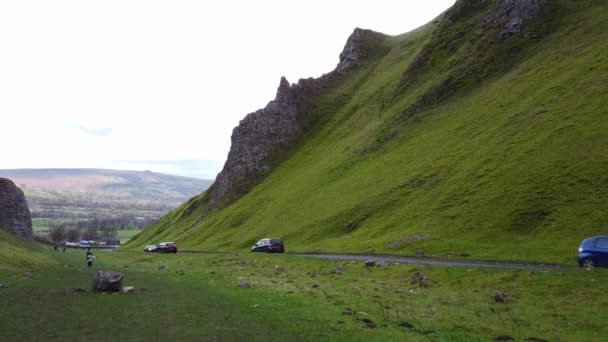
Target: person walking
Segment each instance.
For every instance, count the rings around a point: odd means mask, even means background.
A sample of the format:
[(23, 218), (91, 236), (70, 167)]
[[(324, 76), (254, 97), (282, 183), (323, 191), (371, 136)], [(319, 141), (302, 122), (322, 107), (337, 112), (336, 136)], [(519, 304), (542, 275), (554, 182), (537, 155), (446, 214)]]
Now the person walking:
[(95, 257), (92, 252), (89, 254), (87, 254), (87, 267), (90, 268), (92, 267), (93, 261), (95, 258)]

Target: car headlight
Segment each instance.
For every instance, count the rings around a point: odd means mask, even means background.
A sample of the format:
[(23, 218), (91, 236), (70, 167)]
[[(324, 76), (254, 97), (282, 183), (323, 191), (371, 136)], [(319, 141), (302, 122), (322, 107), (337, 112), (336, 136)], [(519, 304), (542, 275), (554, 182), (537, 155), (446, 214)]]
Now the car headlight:
[(580, 253), (584, 250), (580, 247), (578, 249), (579, 254)]

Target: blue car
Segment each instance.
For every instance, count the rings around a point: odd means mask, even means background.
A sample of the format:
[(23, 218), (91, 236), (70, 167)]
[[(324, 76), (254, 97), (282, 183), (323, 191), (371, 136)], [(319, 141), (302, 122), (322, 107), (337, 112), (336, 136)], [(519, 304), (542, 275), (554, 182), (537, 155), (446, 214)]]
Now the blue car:
[(594, 237), (583, 240), (579, 248), (578, 262), (581, 267), (590, 268), (590, 267), (599, 266), (608, 267), (608, 236), (597, 236), (599, 237)]

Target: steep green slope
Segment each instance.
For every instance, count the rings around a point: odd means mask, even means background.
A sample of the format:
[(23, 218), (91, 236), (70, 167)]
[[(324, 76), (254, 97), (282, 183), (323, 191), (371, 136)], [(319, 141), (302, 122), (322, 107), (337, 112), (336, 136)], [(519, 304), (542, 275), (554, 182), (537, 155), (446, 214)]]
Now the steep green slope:
[(44, 253), (42, 247), (30, 242), (23, 240), (15, 235), (5, 230), (0, 228), (0, 274), (12, 272), (36, 270), (47, 267), (57, 263)]
[[(477, 259), (522, 260), (571, 263), (579, 241), (586, 236), (608, 233), (608, 56), (608, 15), (604, 1), (550, 1), (525, 32), (501, 39), (498, 28), (481, 25), (493, 1), (461, 1), (457, 4), (474, 4), (452, 9), (449, 26), (445, 20), (412, 33), (385, 39), (388, 52), (351, 68), (336, 86), (317, 100), (322, 104), (349, 97), (345, 105), (327, 110), (291, 156), (249, 192), (226, 208), (208, 214), (199, 204), (203, 194), (185, 204), (133, 239), (126, 248), (136, 248), (163, 240), (176, 240), (182, 249), (215, 250), (242, 250), (264, 236), (284, 237), (289, 251), (331, 251), (412, 254), (420, 248), (428, 255), (440, 257), (465, 254)], [(412, 243), (408, 237), (429, 233), (432, 237)]]

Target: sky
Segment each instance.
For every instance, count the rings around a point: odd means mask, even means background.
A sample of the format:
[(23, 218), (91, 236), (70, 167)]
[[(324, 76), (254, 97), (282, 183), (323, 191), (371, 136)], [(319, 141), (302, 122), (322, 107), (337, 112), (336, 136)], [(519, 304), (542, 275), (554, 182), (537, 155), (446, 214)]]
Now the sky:
[(0, 1), (0, 169), (29, 168), (94, 168), (140, 170), (211, 179), (222, 169), (229, 149), (232, 130), (245, 115), (265, 106), (275, 95), (281, 75), (294, 84), (299, 78), (317, 77), (334, 69), (346, 40), (356, 26), (394, 35), (404, 33), (427, 23), (453, 4), (455, 0), (382, 0), (366, 1), (350, 0), (204, 1), (106, 0), (102, 1), (20, 0)]

